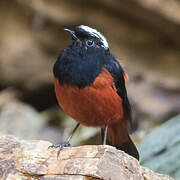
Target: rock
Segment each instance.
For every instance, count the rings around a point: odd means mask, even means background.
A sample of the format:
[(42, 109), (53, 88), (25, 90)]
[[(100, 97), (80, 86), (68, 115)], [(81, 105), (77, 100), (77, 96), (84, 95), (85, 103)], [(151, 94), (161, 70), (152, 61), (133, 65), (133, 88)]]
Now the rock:
[(179, 135), (180, 129), (180, 115), (177, 116), (171, 119), (153, 131), (146, 137), (140, 145), (138, 149), (140, 150), (141, 160), (141, 164), (159, 173), (165, 173), (175, 178), (176, 179), (180, 179), (180, 133)]
[(0, 94), (0, 133), (1, 135), (6, 134), (10, 134), (14, 135), (19, 136), (25, 139), (42, 139), (51, 141), (54, 143), (62, 142), (62, 134), (57, 128), (49, 127), (47, 125), (47, 119), (39, 114), (34, 108), (29, 105), (26, 104), (21, 102), (14, 98), (12, 93), (8, 91), (4, 91), (4, 92)]
[(0, 177), (2, 180), (7, 179), (9, 180), (14, 179), (24, 180), (27, 179), (58, 179), (67, 180), (71, 179), (76, 180), (100, 179), (109, 180), (109, 179), (114, 180), (125, 180), (129, 179), (136, 180), (174, 180), (166, 175), (164, 175), (155, 173), (147, 168), (140, 166), (138, 161), (134, 158), (121, 151), (118, 150), (113, 147), (100, 145), (98, 146), (93, 145), (89, 145), (77, 147), (72, 147), (64, 148), (60, 153), (59, 157), (57, 159), (57, 149), (52, 148), (48, 148), (51, 144), (50, 142), (38, 140), (28, 141), (17, 138), (13, 136), (1, 136), (0, 139)]
[(12, 101), (18, 100), (17, 99), (18, 95), (19, 97), (19, 92), (15, 90), (12, 88), (8, 88), (2, 91), (0, 91), (0, 111), (2, 107), (6, 104)]
[[(95, 27), (106, 36), (113, 54), (120, 59), (121, 64), (125, 66), (129, 75), (130, 79), (127, 86), (128, 95), (134, 107), (135, 117), (140, 121), (139, 126), (140, 132), (139, 139), (141, 140), (142, 134), (147, 134), (147, 131), (156, 125), (159, 124), (180, 112), (179, 104), (180, 100), (180, 91), (175, 91), (180, 89), (179, 79), (180, 75), (179, 67), (180, 65), (180, 38), (179, 33), (180, 31), (179, 0), (167, 0), (162, 2), (162, 0), (122, 0), (119, 4), (119, 0), (103, 1), (99, 1), (77, 0), (75, 4), (70, 1), (65, 0), (57, 1), (41, 0), (35, 1), (31, 0), (27, 1), (19, 0), (13, 1), (7, 0), (5, 1), (0, 1), (0, 80), (0, 90), (9, 86), (17, 88), (22, 95), (22, 100), (31, 105), (40, 111), (44, 111), (57, 105), (54, 93), (52, 67), (60, 51), (67, 45), (69, 36), (63, 30), (64, 27), (73, 28), (77, 25), (84, 24)], [(169, 88), (169, 84), (174, 84), (170, 87)]]
[(29, 139), (37, 137), (37, 134), (41, 128), (44, 124), (43, 119), (38, 116), (38, 112), (30, 106), (24, 103), (22, 103), (18, 101), (12, 101), (10, 102), (3, 105), (5, 106), (1, 107), (0, 116), (0, 133), (3, 134), (12, 134), (23, 137)]

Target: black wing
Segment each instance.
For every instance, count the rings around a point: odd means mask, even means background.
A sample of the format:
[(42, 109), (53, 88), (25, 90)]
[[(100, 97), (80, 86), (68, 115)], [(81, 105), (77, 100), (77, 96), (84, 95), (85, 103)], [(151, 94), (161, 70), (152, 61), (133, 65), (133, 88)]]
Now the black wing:
[(125, 117), (128, 121), (127, 127), (129, 132), (132, 133), (133, 129), (134, 129), (133, 126), (132, 115), (131, 106), (129, 102), (125, 85), (125, 81), (124, 74), (125, 72), (121, 65), (119, 63), (112, 54), (110, 54), (111, 58), (110, 56), (108, 63), (105, 66), (105, 67), (111, 74), (114, 79), (114, 82), (117, 94), (122, 98), (123, 102), (123, 108)]

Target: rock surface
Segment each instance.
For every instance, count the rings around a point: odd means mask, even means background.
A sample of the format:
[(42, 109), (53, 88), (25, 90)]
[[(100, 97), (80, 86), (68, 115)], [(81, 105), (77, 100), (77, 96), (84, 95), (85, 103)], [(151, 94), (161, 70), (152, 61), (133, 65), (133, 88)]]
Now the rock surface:
[(95, 179), (114, 180), (125, 180), (129, 179), (136, 180), (173, 180), (173, 179), (165, 175), (155, 173), (152, 171), (139, 165), (139, 163), (137, 160), (123, 152), (116, 149), (110, 146), (105, 146), (101, 145), (97, 146), (85, 146), (65, 148), (66, 149), (62, 150), (58, 158), (57, 157), (57, 150), (52, 148), (48, 148), (51, 144), (50, 142), (37, 140), (31, 141), (27, 141), (11, 136), (0, 136), (0, 180), (27, 179), (54, 179), (67, 180), (71, 179), (76, 180), (91, 180)]
[(139, 147), (140, 152), (141, 156), (141, 164), (159, 173), (165, 173), (175, 178), (175, 179), (179, 179), (180, 175), (180, 133), (179, 135), (180, 129), (180, 115), (171, 119), (162, 125), (147, 136), (143, 141)]
[[(17, 89), (22, 96), (21, 100), (31, 105), (40, 111), (44, 111), (57, 105), (54, 93), (52, 67), (60, 51), (65, 48), (68, 42), (68, 35), (63, 31), (63, 27), (72, 28), (79, 24), (85, 24), (96, 28), (106, 36), (113, 54), (120, 59), (121, 64), (125, 66), (129, 75), (130, 79), (127, 85), (128, 95), (130, 100), (134, 106), (135, 115), (140, 122), (139, 129), (146, 135), (144, 131), (150, 129), (157, 122), (156, 126), (177, 114), (180, 113), (179, 103), (180, 101), (180, 85), (179, 81), (180, 73), (179, 68), (180, 50), (180, 38), (179, 34), (180, 30), (179, 22), (180, 22), (179, 10), (180, 8), (178, 0), (168, 0), (164, 1), (160, 0), (120, 0), (113, 0), (109, 1), (105, 0), (94, 1), (82, 0), (76, 0), (76, 3), (66, 0), (57, 1), (41, 0), (36, 1), (32, 0), (25, 1), (21, 0), (8, 0), (0, 2), (0, 90), (11, 86)], [(147, 121), (148, 127), (143, 126), (143, 120)]]

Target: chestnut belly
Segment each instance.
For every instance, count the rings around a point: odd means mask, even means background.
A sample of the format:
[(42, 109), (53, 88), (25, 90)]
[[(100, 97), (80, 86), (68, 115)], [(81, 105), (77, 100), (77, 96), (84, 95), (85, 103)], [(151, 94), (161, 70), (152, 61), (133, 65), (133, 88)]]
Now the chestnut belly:
[(123, 115), (122, 100), (111, 85), (109, 81), (106, 82), (103, 86), (94, 84), (92, 86), (88, 86), (84, 88), (80, 89), (77, 87), (64, 84), (62, 85), (59, 84), (58, 79), (55, 78), (55, 91), (57, 99), (59, 104), (65, 112), (78, 122), (86, 126), (98, 126), (109, 125), (120, 121), (123, 119)]

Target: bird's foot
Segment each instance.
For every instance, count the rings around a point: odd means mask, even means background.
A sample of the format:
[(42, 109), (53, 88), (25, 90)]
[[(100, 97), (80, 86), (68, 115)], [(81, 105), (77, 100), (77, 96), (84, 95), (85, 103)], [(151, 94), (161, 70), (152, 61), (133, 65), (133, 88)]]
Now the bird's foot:
[(68, 147), (71, 146), (70, 143), (65, 141), (64, 143), (60, 144), (54, 144), (48, 147), (49, 148), (58, 148), (57, 155), (57, 159), (59, 155), (61, 150), (63, 150), (64, 147)]

